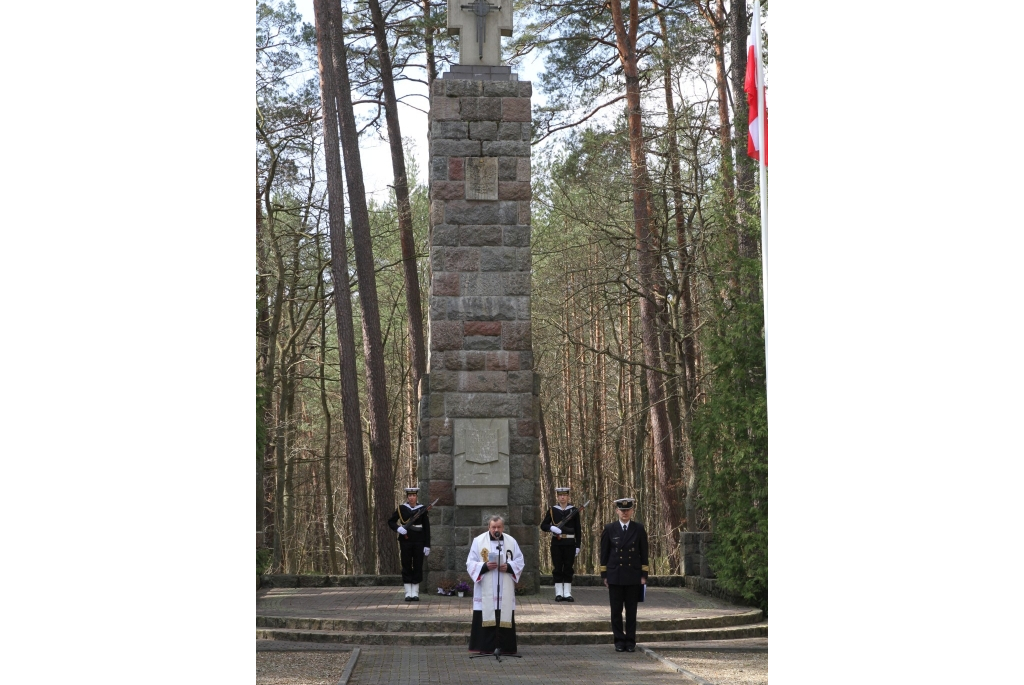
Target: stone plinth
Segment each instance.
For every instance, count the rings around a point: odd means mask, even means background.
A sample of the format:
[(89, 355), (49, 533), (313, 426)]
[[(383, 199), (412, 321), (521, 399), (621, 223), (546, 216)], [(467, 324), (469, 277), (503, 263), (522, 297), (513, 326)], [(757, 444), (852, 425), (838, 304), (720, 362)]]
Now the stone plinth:
[(441, 578), (465, 578), (470, 540), (485, 530), (487, 518), (496, 513), (506, 518), (506, 529), (521, 545), (528, 565), (522, 581), (530, 591), (537, 591), (539, 554), (538, 379), (534, 377), (530, 317), (531, 83), (511, 80), (507, 66), (494, 71), (494, 78), (453, 78), (451, 73), (433, 82), (430, 125), (430, 273), (428, 327), (428, 370), (420, 389), (419, 457), (420, 501), (440, 500), (431, 514), (432, 542), (424, 587), (431, 592)]

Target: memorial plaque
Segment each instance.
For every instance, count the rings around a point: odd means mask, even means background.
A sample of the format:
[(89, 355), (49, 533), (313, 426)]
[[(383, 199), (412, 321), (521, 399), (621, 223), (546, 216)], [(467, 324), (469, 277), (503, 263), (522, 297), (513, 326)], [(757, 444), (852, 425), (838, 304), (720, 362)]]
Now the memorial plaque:
[(507, 419), (454, 419), (454, 483), (457, 505), (506, 505), (508, 488), (510, 483), (509, 464), (509, 436)]
[(494, 157), (468, 157), (465, 162), (465, 168), (466, 200), (498, 200), (498, 159)]

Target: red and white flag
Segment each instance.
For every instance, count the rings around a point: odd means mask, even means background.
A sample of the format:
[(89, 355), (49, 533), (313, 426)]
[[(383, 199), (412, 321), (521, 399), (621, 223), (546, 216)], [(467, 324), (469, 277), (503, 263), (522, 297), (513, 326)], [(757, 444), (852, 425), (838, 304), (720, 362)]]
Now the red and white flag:
[[(748, 156), (759, 161), (761, 149), (765, 150), (765, 157), (764, 162), (767, 167), (766, 145), (761, 144), (758, 118), (759, 114), (758, 101), (758, 70), (760, 66), (760, 55), (756, 54), (755, 43), (755, 38), (753, 34), (748, 36), (747, 47), (747, 57), (744, 88), (746, 94), (748, 107)], [(765, 119), (764, 123), (765, 139), (767, 138), (767, 107), (765, 103)]]

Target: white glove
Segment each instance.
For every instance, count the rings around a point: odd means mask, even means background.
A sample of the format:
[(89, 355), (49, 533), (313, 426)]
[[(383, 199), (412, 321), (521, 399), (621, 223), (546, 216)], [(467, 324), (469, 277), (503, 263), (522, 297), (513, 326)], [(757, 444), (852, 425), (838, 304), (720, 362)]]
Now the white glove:
[(550, 528), (550, 532), (559, 536), (562, 532), (560, 528), (556, 526), (552, 525)]
[(430, 550), (430, 548), (429, 547), (425, 547), (424, 546), (423, 551), (425, 557), (429, 556)]
[(575, 556), (578, 556), (580, 552), (580, 548), (576, 548), (575, 552)]
[(397, 529), (398, 534), (404, 535), (407, 534), (407, 530), (402, 526), (399, 526)]

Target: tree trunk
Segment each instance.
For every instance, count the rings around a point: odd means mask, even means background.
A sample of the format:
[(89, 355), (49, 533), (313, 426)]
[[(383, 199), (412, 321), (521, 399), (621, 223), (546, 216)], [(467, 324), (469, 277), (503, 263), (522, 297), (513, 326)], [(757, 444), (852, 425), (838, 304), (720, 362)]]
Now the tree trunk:
[[(380, 66), (385, 106), (385, 112), (392, 163), (399, 228), (408, 319), (409, 351), (412, 387), (418, 389), (420, 380), (425, 372), (426, 358), (424, 344), (421, 301), (406, 168), (393, 76), (393, 66), (386, 35), (385, 22), (378, 0), (368, 0)], [(418, 403), (418, 393), (414, 393), (414, 400), (410, 410), (415, 413)]]
[(639, 21), (638, 0), (630, 0), (628, 31), (620, 0), (609, 0), (620, 61), (622, 65), (626, 84), (627, 114), (632, 172), (634, 222), (637, 250), (637, 272), (642, 295), (640, 300), (641, 339), (645, 359), (655, 463), (665, 537), (669, 544), (670, 566), (679, 569), (679, 513), (676, 501), (675, 467), (671, 453), (670, 430), (661, 375), (658, 371), (662, 364), (657, 324), (655, 257), (651, 247), (657, 238), (651, 232), (649, 183), (643, 134), (640, 83), (636, 49), (636, 39)]
[[(327, 542), (329, 567), (332, 574), (339, 574), (336, 544), (335, 515), (331, 458), (332, 418), (327, 398), (326, 383), (326, 358), (327, 342), (326, 338), (327, 318), (326, 297), (321, 300), (320, 334), (320, 358), (318, 367), (321, 404), (325, 422), (324, 451), (325, 535)], [(318, 272), (318, 289), (322, 297), (325, 293), (323, 272), (321, 268)], [(322, 260), (322, 254), (319, 229), (315, 235), (318, 260)]]
[[(344, 219), (344, 191), (339, 144), (335, 72), (328, 0), (317, 0), (314, 4), (324, 122), (325, 154), (327, 173), (331, 261), (339, 355), (343, 421), (346, 445), (347, 505), (349, 524), (355, 540), (367, 540), (371, 535), (368, 495), (366, 486), (353, 321)], [(374, 564), (368, 544), (353, 545), (351, 558), (354, 574), (372, 573)]]
[(356, 125), (352, 101), (344, 36), (343, 12), (338, 0), (329, 0), (332, 29), (332, 43), (335, 71), (339, 77), (336, 92), (340, 121), (342, 150), (349, 197), (353, 242), (362, 315), (364, 350), (367, 384), (370, 448), (373, 461), (373, 502), (379, 565), (378, 574), (393, 574), (399, 570), (398, 554), (393, 535), (383, 515), (393, 504), (395, 488), (383, 352), (383, 346), (373, 260), (369, 217), (366, 203)]
[(550, 450), (544, 417), (543, 406), (539, 408), (539, 450), (545, 498), (553, 498), (555, 486), (551, 468), (551, 459)]
[(431, 0), (422, 0), (424, 23), (424, 38), (426, 58), (426, 65), (428, 86), (427, 90), (428, 94), (432, 92), (432, 84), (437, 75), (436, 68), (433, 33), (433, 28), (431, 25)]

